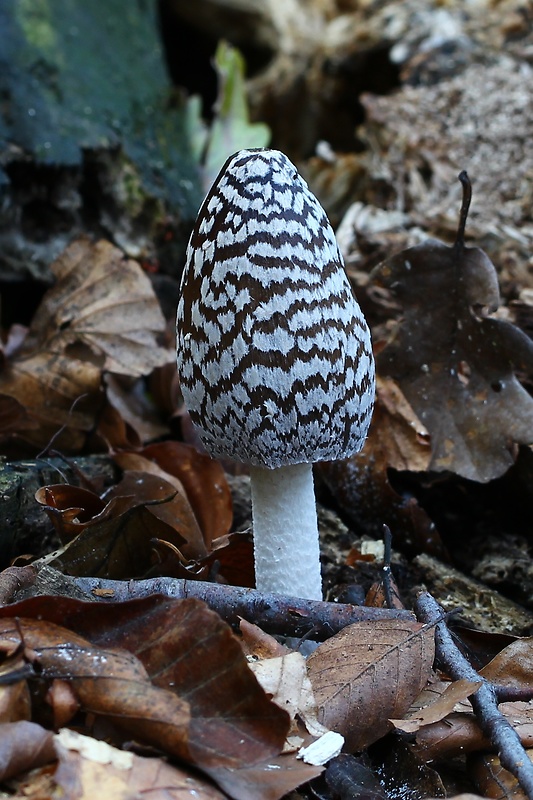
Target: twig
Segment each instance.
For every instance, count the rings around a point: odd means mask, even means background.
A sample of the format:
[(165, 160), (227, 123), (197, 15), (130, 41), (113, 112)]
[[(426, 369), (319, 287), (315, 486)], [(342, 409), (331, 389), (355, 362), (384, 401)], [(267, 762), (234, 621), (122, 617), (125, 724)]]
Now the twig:
[(390, 609), (394, 607), (391, 583), (391, 569), (392, 547), (392, 537), (389, 525), (383, 524), (384, 550), (384, 557), (382, 571), (382, 580), (386, 603), (386, 607)]
[(0, 607), (7, 604), (12, 601), (13, 596), (22, 589), (30, 587), (35, 583), (36, 577), (36, 571), (32, 566), (16, 567), (8, 567), (0, 573)]
[(429, 593), (421, 593), (416, 602), (416, 610), (419, 620), (425, 623), (435, 623), (437, 659), (453, 680), (465, 679), (482, 683), (479, 689), (469, 698), (482, 732), (497, 750), (502, 766), (514, 775), (529, 800), (533, 800), (533, 764), (526, 752), (516, 732), (498, 708), (498, 700), (496, 687), (477, 673), (457, 647), (445, 623), (438, 620), (442, 616), (443, 610)]
[(121, 601), (144, 597), (153, 594), (161, 594), (175, 598), (196, 598), (202, 600), (230, 624), (237, 625), (241, 617), (255, 623), (270, 633), (301, 637), (311, 630), (313, 638), (319, 641), (326, 639), (350, 624), (361, 621), (389, 620), (393, 619), (414, 621), (415, 617), (411, 612), (404, 610), (375, 608), (308, 600), (280, 595), (261, 593), (252, 589), (205, 582), (162, 577), (136, 581), (121, 581), (93, 578), (73, 578), (76, 587), (104, 601)]

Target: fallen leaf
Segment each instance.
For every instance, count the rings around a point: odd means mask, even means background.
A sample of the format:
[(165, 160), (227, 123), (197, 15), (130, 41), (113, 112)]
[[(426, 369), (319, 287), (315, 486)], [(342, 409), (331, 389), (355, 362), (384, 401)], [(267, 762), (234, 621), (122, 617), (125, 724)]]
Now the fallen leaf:
[(67, 356), (60, 350), (46, 350), (27, 356), (19, 355), (5, 366), (0, 375), (0, 392), (10, 396), (23, 406), (33, 423), (29, 427), (24, 420), (23, 427), (17, 427), (17, 436), (36, 448), (46, 447), (53, 438), (55, 447), (65, 452), (79, 451), (83, 446), (105, 399), (101, 387), (101, 368), (89, 361)]
[[(484, 737), (473, 713), (467, 711), (455, 712), (446, 716), (444, 720), (422, 727), (415, 735), (413, 746), (421, 757), (428, 761), (450, 758), (464, 754), (490, 748), (490, 742)], [(499, 708), (517, 733), (524, 747), (533, 747), (533, 710), (530, 703), (522, 701), (517, 701), (506, 703), (500, 703)]]
[(38, 424), (36, 420), (31, 417), (27, 410), (16, 398), (6, 394), (0, 394), (0, 438), (9, 434), (23, 430), (31, 429), (35, 429)]
[[(107, 577), (118, 579), (127, 579), (144, 575), (150, 568), (152, 561), (152, 539), (161, 538), (179, 547), (188, 540), (178, 532), (181, 527), (187, 536), (195, 522), (186, 499), (176, 493), (175, 487), (156, 475), (130, 472), (113, 490), (113, 496), (106, 502), (93, 493), (76, 487), (62, 484), (44, 487), (36, 492), (36, 500), (44, 507), (65, 546), (61, 549), (43, 557), (39, 562), (50, 564), (71, 575)], [(159, 516), (152, 515), (150, 506), (160, 504)]]
[(5, 423), (4, 435), (16, 435), (33, 448), (42, 449), (54, 439), (55, 447), (67, 452), (79, 451), (90, 437), (99, 413), (105, 407), (105, 395), (102, 385), (103, 370), (131, 376), (146, 375), (155, 367), (173, 360), (173, 353), (157, 344), (156, 335), (164, 331), (165, 321), (148, 278), (137, 263), (124, 257), (121, 251), (104, 241), (94, 244), (83, 238), (72, 243), (50, 267), (57, 280), (53, 288), (46, 293), (34, 317), (27, 336), (4, 364), (0, 374), (0, 395), (12, 398), (3, 402)]
[(5, 617), (0, 628), (0, 651), (14, 643), (22, 646), (28, 662), (37, 667), (40, 678), (51, 680), (60, 678), (69, 682), (83, 710), (111, 719), (118, 727), (127, 731), (128, 736), (133, 736), (178, 757), (190, 760), (189, 743), (190, 714), (188, 704), (172, 692), (153, 686), (139, 660), (129, 652), (108, 648), (99, 648), (73, 632), (53, 623), (25, 618), (10, 619)]
[(320, 737), (327, 732), (327, 728), (320, 723), (317, 718), (317, 704), (313, 693), (313, 689), (307, 673), (305, 658), (299, 652), (293, 652), (286, 655), (250, 662), (249, 667), (266, 693), (271, 696), (275, 703), (289, 714), (290, 718), (294, 721), (298, 715), (303, 721), (308, 732), (314, 736)]
[(255, 577), (253, 547), (253, 537), (250, 529), (233, 533), (213, 539), (211, 552), (200, 563), (209, 567), (213, 566), (220, 575), (231, 585), (251, 588), (255, 588)]
[(392, 379), (378, 376), (376, 383), (376, 399), (371, 426), (364, 449), (373, 452), (378, 451), (380, 461), (397, 470), (406, 470), (420, 472), (427, 470), (431, 459), (431, 440), (427, 429), (419, 419), (397, 383)]
[(420, 624), (395, 621), (376, 621), (370, 624), (361, 622), (349, 626), (318, 647), (308, 658), (308, 671), (319, 710), (318, 719), (326, 727), (342, 734), (346, 740), (346, 749), (353, 752), (364, 748), (384, 735), (392, 727), (388, 719), (403, 716), (426, 683), (430, 675), (434, 657), (434, 632)]
[(71, 685), (68, 681), (60, 679), (54, 679), (51, 684), (46, 695), (46, 700), (52, 709), (54, 729), (58, 729), (67, 725), (73, 718), (79, 709), (80, 705), (77, 697)]
[(385, 288), (402, 309), (400, 321), (377, 357), (378, 375), (395, 380), (419, 419), (431, 435), (431, 457), (428, 470), (450, 471), (472, 480), (486, 482), (503, 474), (514, 462), (513, 443), (530, 444), (533, 439), (533, 400), (516, 378), (515, 370), (533, 373), (533, 342), (515, 326), (505, 321), (489, 317), (499, 305), (498, 281), (494, 266), (482, 250), (464, 247), (463, 237), (466, 217), (464, 200), (457, 242), (452, 247), (431, 240), (401, 252), (382, 263), (372, 273), (371, 282)]
[(0, 725), (0, 781), (4, 782), (10, 778), (22, 772), (50, 762), (56, 759), (53, 744), (54, 734), (39, 725), (29, 721), (19, 721)]
[(482, 676), (493, 683), (518, 688), (530, 688), (533, 671), (533, 637), (524, 637), (510, 643), (487, 664), (480, 672)]
[(445, 718), (454, 711), (456, 706), (459, 702), (464, 701), (480, 687), (481, 681), (475, 682), (462, 679), (449, 683), (433, 684), (424, 689), (420, 697), (412, 706), (408, 716), (404, 719), (390, 719), (396, 729), (409, 733), (414, 733), (422, 727), (439, 721)]
[(205, 770), (221, 788), (236, 800), (279, 800), (301, 785), (315, 778), (322, 773), (323, 767), (305, 764), (301, 760), (297, 760), (294, 754), (287, 753), (270, 759), (264, 763), (241, 767), (238, 771), (225, 768), (209, 768)]
[(448, 714), (445, 719), (419, 729), (416, 733), (412, 747), (421, 758), (428, 762), (445, 758), (463, 755), (468, 752), (490, 747), (488, 740), (483, 736), (473, 713), (469, 714), (462, 712), (455, 712)]
[(65, 800), (93, 800), (98, 796), (120, 800), (130, 800), (134, 797), (148, 796), (154, 800), (167, 800), (172, 797), (194, 800), (223, 800), (226, 796), (210, 783), (191, 773), (156, 758), (145, 758), (130, 752), (121, 751), (102, 741), (98, 741), (70, 730), (62, 730), (53, 738), (54, 746), (59, 762), (54, 778)]
[(120, 250), (103, 239), (93, 244), (89, 239), (81, 238), (72, 243), (49, 267), (56, 278), (56, 284), (46, 294), (32, 321), (23, 349), (26, 354), (34, 350), (64, 352), (69, 345), (86, 344), (95, 355), (103, 357), (102, 368), (107, 371), (130, 376), (141, 376), (174, 358), (169, 351), (158, 346), (155, 334), (165, 332), (165, 321), (149, 279), (137, 262), (125, 257)]
[(175, 441), (167, 441), (146, 446), (141, 452), (144, 457), (153, 461), (166, 472), (178, 478), (182, 484), (202, 531), (206, 547), (209, 549), (213, 540), (229, 533), (233, 519), (232, 496), (224, 471), (219, 462), (202, 453), (189, 445)]
[(203, 603), (195, 600), (174, 601), (159, 596), (144, 606), (144, 613), (137, 612), (128, 625), (114, 624), (112, 642), (126, 646), (138, 656), (157, 686), (171, 686), (191, 707), (191, 753), (202, 768), (223, 766), (235, 769), (259, 761), (267, 755), (274, 756), (282, 750), (289, 723), (288, 716), (269, 699), (250, 671), (239, 642), (227, 624)]
[[(528, 796), (520, 786), (516, 778), (506, 769), (502, 766), (499, 757), (494, 754), (483, 753), (470, 756), (467, 762), (467, 771), (469, 776), (473, 781), (475, 785), (484, 796), (498, 800), (528, 800)], [(533, 750), (526, 751), (528, 758), (533, 761)]]
[[(31, 715), (31, 699), (25, 677), (24, 663), (21, 655), (17, 663), (10, 663), (8, 672), (3, 668), (0, 673), (0, 725), (16, 722), (23, 720), (29, 720)], [(20, 676), (20, 680), (16, 681), (17, 670)], [(7, 684), (6, 679), (11, 681)]]
[[(112, 604), (84, 603), (67, 598), (44, 596), (29, 599), (0, 610), (3, 626), (12, 632), (12, 642), (4, 637), (4, 643), (14, 647), (20, 638), (7, 614), (16, 614), (21, 621), (25, 644), (30, 655), (46, 666), (41, 678), (54, 677), (71, 663), (69, 673), (61, 677), (70, 680), (82, 703), (90, 699), (93, 712), (108, 715), (129, 734), (175, 755), (179, 754), (178, 731), (172, 725), (180, 719), (172, 702), (162, 709), (154, 692), (173, 697), (171, 693), (145, 683), (136, 666), (126, 682), (127, 671), (115, 669), (115, 662), (134, 665), (127, 652), (108, 648), (108, 644), (122, 644), (138, 654), (155, 682), (168, 686), (185, 698), (192, 713), (189, 729), (190, 755), (198, 766), (236, 800), (278, 800), (293, 789), (319, 775), (323, 769), (298, 762), (294, 754), (280, 755), (288, 728), (288, 715), (268, 699), (249, 669), (238, 641), (224, 621), (198, 601), (174, 601), (161, 596), (152, 596), (139, 601)], [(55, 626), (56, 621), (67, 624), (92, 640), (90, 647), (78, 636)], [(63, 630), (63, 646), (54, 647), (53, 630)], [(91, 676), (91, 665), (97, 669), (98, 677)], [(37, 636), (44, 625), (44, 642)], [(115, 717), (122, 704), (124, 712)], [(28, 620), (34, 614), (38, 621)]]
[(281, 643), (273, 636), (267, 633), (260, 627), (242, 618), (239, 622), (239, 628), (241, 636), (241, 646), (246, 656), (253, 660), (268, 659), (289, 654), (292, 651), (286, 646)]
[[(51, 636), (60, 625), (76, 630), (77, 635), (63, 629), (65, 643), (71, 641), (65, 651), (64, 664), (68, 664), (68, 656), (81, 668), (87, 660), (86, 674), (90, 674), (92, 652), (100, 681), (95, 681), (94, 691), (105, 691), (106, 677), (110, 673), (116, 648), (120, 647), (116, 673), (122, 663), (125, 670), (131, 661), (134, 673), (142, 663), (144, 669), (134, 681), (145, 680), (149, 675), (154, 682), (153, 692), (170, 688), (185, 701), (191, 713), (189, 744), (196, 764), (236, 768), (276, 756), (282, 750), (289, 725), (288, 715), (269, 700), (250, 670), (237, 639), (225, 622), (199, 600), (173, 600), (157, 594), (144, 599), (118, 603), (88, 603), (61, 597), (37, 597), (0, 609), (0, 619), (15, 615), (28, 621), (28, 630), (23, 627), (25, 645), (37, 649), (29, 634), (38, 638), (41, 632), (38, 621), (51, 627), (43, 629), (42, 637)], [(68, 678), (58, 669), (46, 676)], [(146, 694), (146, 715), (154, 714)], [(20, 642), (20, 636), (13, 632), (7, 641)], [(46, 650), (46, 668), (51, 657)], [(61, 667), (61, 652), (55, 655)], [(84, 703), (76, 684), (73, 688)], [(139, 708), (139, 725), (144, 715)], [(14, 624), (8, 618), (3, 625)]]

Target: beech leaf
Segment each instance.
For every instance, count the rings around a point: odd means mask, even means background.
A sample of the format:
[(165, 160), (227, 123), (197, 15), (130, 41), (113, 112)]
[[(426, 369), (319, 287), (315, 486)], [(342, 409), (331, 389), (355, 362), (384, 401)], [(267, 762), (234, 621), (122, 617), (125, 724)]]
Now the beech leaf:
[(148, 277), (135, 261), (125, 258), (122, 252), (104, 240), (94, 244), (84, 237), (72, 243), (50, 267), (58, 281), (44, 296), (23, 342), (4, 363), (0, 375), (1, 416), (4, 421), (0, 431), (4, 436), (16, 434), (40, 451), (60, 432), (54, 442), (55, 447), (65, 452), (80, 451), (95, 428), (95, 423), (106, 402), (101, 376), (105, 370), (133, 377), (149, 374), (154, 368), (173, 360), (174, 353), (158, 345), (156, 336), (165, 330), (165, 321)]
[(326, 727), (345, 736), (347, 751), (361, 750), (383, 736), (391, 727), (389, 719), (403, 716), (426, 683), (430, 675), (434, 657), (434, 632), (420, 624), (393, 620), (371, 622), (360, 622), (349, 626), (318, 647), (308, 659), (308, 671), (319, 710), (318, 719)]
[(28, 661), (37, 665), (43, 678), (62, 678), (70, 682), (82, 709), (112, 719), (117, 726), (125, 728), (129, 735), (159, 747), (176, 756), (190, 760), (188, 744), (190, 717), (188, 704), (170, 691), (153, 686), (140, 662), (130, 653), (112, 648), (99, 648), (73, 632), (53, 623), (21, 618), (16, 620), (5, 618), (0, 625), (0, 647), (2, 651), (13, 643), (22, 643)]
[(452, 246), (431, 240), (398, 253), (378, 266), (371, 275), (374, 284), (383, 286), (402, 309), (402, 315), (394, 332), (376, 358), (379, 375), (396, 381), (419, 419), (431, 435), (431, 457), (427, 469), (437, 471), (450, 471), (472, 480), (486, 482), (503, 474), (514, 462), (513, 443), (528, 444), (533, 441), (533, 400), (515, 377), (516, 369), (533, 374), (533, 342), (512, 323), (488, 316), (498, 308), (499, 296), (497, 276), (493, 264), (481, 249), (465, 247), (462, 237), (469, 197), (464, 202), (457, 242)]
[(481, 681), (474, 682), (462, 679), (448, 683), (443, 683), (427, 687), (422, 693), (411, 709), (406, 719), (390, 719), (396, 729), (409, 733), (415, 732), (425, 725), (430, 725), (443, 719), (453, 712), (457, 704), (466, 700), (480, 687)]
[[(199, 600), (174, 600), (158, 594), (146, 598), (122, 603), (88, 603), (68, 598), (47, 596), (31, 598), (0, 610), (0, 628), (11, 631), (10, 637), (4, 636), (4, 645), (20, 640), (9, 617), (25, 618), (23, 629), (25, 643), (35, 650), (50, 638), (53, 645), (53, 631), (62, 631), (66, 647), (63, 662), (59, 650), (53, 658), (59, 661), (59, 668), (51, 670), (51, 650), (44, 651), (43, 671), (47, 677), (66, 677), (61, 670), (71, 657), (71, 678), (86, 665), (85, 675), (91, 676), (91, 656), (96, 666), (92, 673), (106, 683), (113, 659), (117, 660), (117, 678), (121, 663), (131, 664), (131, 679), (133, 683), (151, 678), (155, 685), (148, 689), (179, 696), (190, 711), (189, 738), (190, 758), (203, 767), (238, 769), (276, 756), (282, 749), (289, 726), (289, 716), (269, 699), (250, 670), (238, 640), (227, 623)], [(151, 717), (154, 713), (146, 693), (146, 710), (138, 710), (140, 725), (144, 716)], [(102, 656), (110, 651), (107, 669)], [(76, 683), (75, 690), (83, 703)], [(168, 747), (161, 745), (164, 750), (172, 752)], [(108, 689), (102, 684), (102, 693)], [(171, 685), (172, 693), (165, 691)]]
[(126, 258), (120, 250), (103, 239), (95, 244), (82, 237), (71, 244), (50, 267), (57, 280), (53, 288), (48, 291), (34, 317), (23, 350), (27, 351), (36, 346), (39, 350), (58, 351), (76, 343), (86, 344), (95, 354), (103, 357), (102, 368), (107, 371), (132, 376), (141, 376), (172, 360), (169, 351), (157, 345), (156, 334), (165, 332), (165, 321), (149, 279), (136, 261)]

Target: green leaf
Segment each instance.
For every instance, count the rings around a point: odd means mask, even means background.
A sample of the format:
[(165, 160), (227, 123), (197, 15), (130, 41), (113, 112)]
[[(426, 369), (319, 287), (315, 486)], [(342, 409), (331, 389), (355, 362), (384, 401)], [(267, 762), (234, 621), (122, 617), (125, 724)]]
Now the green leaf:
[(245, 62), (239, 51), (224, 41), (220, 41), (215, 56), (215, 65), (219, 79), (219, 94), (216, 106), (216, 115), (210, 130), (203, 168), (203, 183), (206, 190), (210, 187), (227, 158), (238, 150), (246, 148), (258, 148), (267, 146), (270, 139), (270, 130), (266, 124), (250, 122), (245, 87)]

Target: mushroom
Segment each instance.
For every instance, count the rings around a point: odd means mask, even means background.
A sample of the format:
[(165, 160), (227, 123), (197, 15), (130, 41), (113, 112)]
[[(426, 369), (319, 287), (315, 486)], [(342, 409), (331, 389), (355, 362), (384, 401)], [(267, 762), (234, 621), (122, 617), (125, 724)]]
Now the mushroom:
[(321, 205), (285, 155), (274, 149), (241, 150), (229, 158), (202, 204), (188, 246), (177, 314), (177, 361), (183, 398), (207, 450), (213, 457), (224, 457), (250, 464), (256, 585), (259, 590), (315, 599), (322, 599), (319, 543), (312, 468), (313, 462), (346, 458), (362, 448), (372, 415), (375, 387), (374, 366), (369, 329), (351, 289), (333, 231)]

